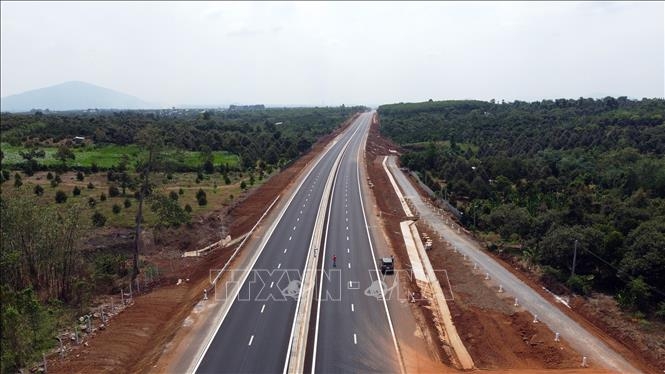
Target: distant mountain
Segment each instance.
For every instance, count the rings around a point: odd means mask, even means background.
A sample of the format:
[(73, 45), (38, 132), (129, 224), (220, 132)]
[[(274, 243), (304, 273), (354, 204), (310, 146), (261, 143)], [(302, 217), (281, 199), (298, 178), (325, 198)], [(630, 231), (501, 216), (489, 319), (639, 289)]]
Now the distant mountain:
[(0, 99), (0, 111), (22, 112), (34, 109), (57, 111), (93, 109), (147, 109), (156, 108), (157, 105), (147, 103), (136, 97), (95, 85), (78, 81), (72, 81), (48, 87), (28, 91), (20, 94), (12, 95)]

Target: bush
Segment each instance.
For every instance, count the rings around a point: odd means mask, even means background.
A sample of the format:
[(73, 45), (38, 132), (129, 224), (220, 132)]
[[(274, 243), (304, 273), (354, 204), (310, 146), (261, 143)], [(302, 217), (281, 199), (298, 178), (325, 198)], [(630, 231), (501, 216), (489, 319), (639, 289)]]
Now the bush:
[(207, 199), (205, 195), (198, 198), (197, 199), (198, 204), (201, 206), (205, 206), (207, 203)]
[(77, 186), (75, 186), (72, 192), (73, 194), (73, 196), (79, 196), (81, 193), (81, 189)]
[(22, 184), (22, 179), (19, 173), (16, 173), (14, 177), (15, 182), (14, 183), (14, 187), (19, 188), (23, 183)]
[(109, 197), (116, 197), (120, 195), (120, 193), (119, 189), (115, 186), (110, 186), (108, 190), (109, 194)]
[(171, 191), (169, 194), (169, 196), (172, 200), (177, 201), (179, 197), (178, 193), (174, 192), (176, 191)]
[(50, 186), (53, 188), (57, 187), (58, 186), (58, 182), (54, 179), (53, 178), (50, 182)]
[(42, 186), (40, 185), (36, 185), (34, 188), (34, 193), (38, 196), (42, 196), (44, 192), (44, 190)]
[(191, 213), (192, 211), (192, 207), (188, 204), (186, 204), (184, 208), (187, 213)]
[(97, 211), (96, 210), (92, 217), (92, 224), (96, 227), (102, 227), (105, 225), (107, 218), (101, 213)]
[(76, 177), (77, 180), (79, 181), (83, 181), (84, 179), (84, 174), (80, 171), (78, 171)]
[(183, 195), (184, 194), (184, 190), (181, 188), (179, 188), (178, 194), (181, 195)]
[(54, 176), (52, 173), (52, 172), (49, 171), (47, 174), (46, 178), (48, 179), (46, 180), (53, 180)]
[(90, 172), (91, 171), (93, 173), (97, 173), (99, 170), (97, 164), (93, 162), (91, 166)]
[(243, 190), (247, 189), (247, 185), (245, 181), (241, 181), (240, 188)]
[(89, 197), (88, 202), (89, 207), (95, 207), (96, 203), (96, 201), (93, 197)]
[(228, 175), (224, 175), (224, 183), (227, 185), (231, 184), (231, 180)]
[(87, 186), (88, 189), (93, 189), (95, 188), (93, 183), (91, 182), (89, 182)]
[(55, 195), (55, 202), (59, 204), (62, 203), (66, 202), (67, 198), (67, 194), (63, 191), (62, 190), (58, 190)]
[(121, 207), (117, 204), (113, 204), (112, 208), (112, 212), (115, 214), (119, 214), (121, 211)]
[(126, 208), (130, 208), (132, 204), (130, 200), (127, 197), (124, 201), (124, 207)]
[(107, 198), (105, 194), (103, 193), (101, 193), (100, 197), (100, 201), (106, 201)]

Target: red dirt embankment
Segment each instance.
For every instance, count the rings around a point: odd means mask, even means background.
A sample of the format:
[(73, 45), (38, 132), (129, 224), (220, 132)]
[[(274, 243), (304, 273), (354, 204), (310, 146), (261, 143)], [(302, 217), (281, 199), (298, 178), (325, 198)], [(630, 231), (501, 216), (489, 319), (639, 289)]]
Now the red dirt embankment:
[[(163, 265), (160, 280), (151, 292), (134, 298), (134, 303), (112, 319), (105, 330), (95, 332), (83, 345), (75, 346), (62, 360), (54, 354), (48, 362), (48, 372), (55, 373), (142, 372), (149, 370), (159, 357), (165, 345), (172, 340), (176, 332), (201, 296), (201, 290), (209, 284), (209, 269), (221, 268), (231, 255), (233, 248), (218, 249), (202, 258), (184, 258), (162, 255), (157, 248), (154, 254), (148, 255), (151, 262)], [(259, 187), (240, 197), (238, 202), (227, 209), (223, 208), (209, 214), (189, 230), (194, 232), (171, 232), (168, 238), (160, 237), (161, 241), (178, 240), (180, 235), (191, 237), (211, 235), (210, 226), (219, 227), (221, 220), (232, 237), (237, 237), (249, 231), (272, 201), (284, 191), (289, 189), (309, 162), (322, 152), (327, 144), (356, 118), (357, 113), (332, 133), (319, 139), (309, 152)], [(189, 251), (198, 249), (196, 239)], [(188, 280), (177, 287), (177, 279)], [(220, 237), (210, 236), (210, 242), (217, 241)]]

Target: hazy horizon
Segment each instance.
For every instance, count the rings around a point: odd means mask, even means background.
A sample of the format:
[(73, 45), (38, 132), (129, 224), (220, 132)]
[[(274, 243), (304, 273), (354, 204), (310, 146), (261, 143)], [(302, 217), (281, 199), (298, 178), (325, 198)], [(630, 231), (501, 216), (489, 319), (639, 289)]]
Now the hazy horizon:
[(4, 97), (69, 81), (84, 81), (166, 106), (212, 106), (234, 104), (263, 104), (270, 106), (363, 104), (372, 106), (385, 103), (450, 99), (513, 100), (535, 101), (543, 99), (615, 96), (639, 97), (665, 97), (665, 7), (663, 3), (584, 2), (572, 3), (192, 3), (27, 3), (1, 2), (0, 96)]

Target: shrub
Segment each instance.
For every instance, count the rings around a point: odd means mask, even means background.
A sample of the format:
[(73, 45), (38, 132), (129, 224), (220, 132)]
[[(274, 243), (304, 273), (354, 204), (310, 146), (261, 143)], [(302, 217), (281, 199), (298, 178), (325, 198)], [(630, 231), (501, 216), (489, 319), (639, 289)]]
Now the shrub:
[(124, 201), (124, 207), (127, 208), (131, 207), (132, 203), (131, 202), (127, 197)]
[(97, 164), (93, 162), (91, 166), (91, 170), (89, 170), (93, 173), (97, 173), (99, 170)]
[(105, 225), (107, 218), (101, 213), (97, 211), (96, 210), (92, 217), (92, 224), (96, 227), (102, 227)]
[(224, 183), (227, 185), (231, 184), (231, 180), (228, 175), (224, 175)]
[(52, 173), (52, 172), (49, 171), (47, 174), (46, 178), (48, 179), (46, 180), (53, 180), (54, 176)]
[(67, 194), (63, 191), (62, 190), (58, 190), (55, 195), (55, 202), (60, 204), (66, 202), (67, 198)]
[(19, 188), (23, 183), (22, 184), (22, 179), (19, 173), (16, 173), (14, 177), (15, 182), (14, 183), (14, 187)]
[(188, 204), (186, 204), (184, 208), (187, 213), (191, 213), (192, 211), (192, 207)]
[(44, 190), (42, 186), (40, 185), (36, 185), (34, 188), (34, 193), (38, 196), (42, 196), (44, 192)]
[(93, 197), (89, 197), (88, 202), (89, 207), (95, 207), (96, 203), (96, 201)]
[(87, 186), (88, 189), (93, 189), (95, 188), (93, 183), (91, 182), (89, 182)]
[(207, 203), (207, 199), (205, 195), (202, 196), (197, 198), (197, 201), (200, 206), (205, 206)]
[(83, 181), (84, 179), (84, 174), (80, 171), (78, 171), (76, 177), (77, 180), (79, 181)]
[(171, 191), (169, 194), (169, 196), (172, 200), (177, 201), (179, 197), (179, 194), (174, 191)]
[(58, 182), (54, 179), (53, 178), (50, 182), (50, 186), (53, 188), (57, 187), (58, 186)]
[(247, 185), (245, 181), (242, 181), (240, 185), (240, 188), (243, 190), (247, 189)]
[(109, 197), (116, 197), (120, 195), (120, 193), (119, 189), (115, 186), (110, 186), (108, 190), (109, 194)]
[(184, 194), (184, 190), (181, 188), (179, 188), (178, 194), (181, 195), (183, 195)]
[(73, 194), (73, 196), (79, 196), (81, 193), (81, 189), (77, 186), (75, 186), (72, 192)]
[(113, 204), (112, 208), (112, 212), (115, 214), (119, 214), (121, 211), (121, 207), (117, 204)]
[(105, 194), (103, 193), (101, 193), (100, 197), (100, 201), (106, 201), (107, 198)]

